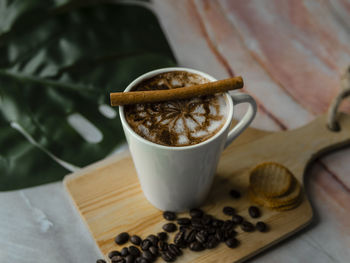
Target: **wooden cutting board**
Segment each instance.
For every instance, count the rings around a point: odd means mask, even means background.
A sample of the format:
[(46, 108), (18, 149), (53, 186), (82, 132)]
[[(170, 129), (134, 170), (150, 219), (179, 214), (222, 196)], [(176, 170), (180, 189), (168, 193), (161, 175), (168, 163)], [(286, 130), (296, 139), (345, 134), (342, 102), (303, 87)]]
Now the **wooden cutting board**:
[[(332, 132), (326, 126), (326, 116), (321, 116), (309, 124), (296, 130), (272, 133), (249, 128), (230, 146), (223, 152), (211, 193), (203, 207), (205, 211), (222, 219), (230, 219), (221, 212), (223, 207), (229, 205), (235, 207), (237, 212), (252, 222), (263, 221), (269, 225), (270, 231), (266, 233), (255, 232), (251, 233), (244, 233), (238, 228), (238, 238), (242, 244), (237, 248), (231, 250), (222, 242), (216, 249), (199, 252), (193, 252), (187, 249), (176, 262), (241, 262), (255, 255), (300, 230), (312, 221), (313, 213), (308, 198), (305, 192), (301, 205), (293, 210), (282, 212), (274, 211), (261, 207), (262, 215), (258, 220), (248, 217), (247, 208), (252, 204), (247, 197), (249, 170), (257, 164), (266, 161), (273, 161), (281, 163), (290, 169), (303, 186), (308, 164), (321, 154), (350, 144), (350, 115), (340, 114), (339, 119), (341, 126), (341, 132)], [(153, 207), (143, 196), (131, 158), (127, 156), (121, 159), (114, 157), (88, 167), (74, 174), (68, 175), (64, 180), (64, 184), (81, 216), (89, 228), (94, 239), (106, 258), (109, 251), (122, 249), (114, 243), (114, 237), (119, 233), (125, 231), (145, 237), (150, 234), (160, 232), (165, 221), (162, 217), (162, 212)], [(231, 188), (239, 189), (243, 196), (237, 200), (233, 200), (228, 193)], [(162, 262), (161, 258), (156, 262)]]

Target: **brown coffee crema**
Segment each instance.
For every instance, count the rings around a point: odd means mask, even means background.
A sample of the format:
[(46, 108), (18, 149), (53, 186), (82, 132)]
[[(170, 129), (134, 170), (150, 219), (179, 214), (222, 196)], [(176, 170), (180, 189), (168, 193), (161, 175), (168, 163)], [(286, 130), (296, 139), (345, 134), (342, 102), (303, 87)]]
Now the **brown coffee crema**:
[[(219, 94), (217, 95), (212, 95), (183, 100), (170, 101), (158, 103), (138, 104), (125, 106), (125, 117), (130, 127), (140, 136), (152, 142), (167, 146), (187, 146), (200, 143), (215, 135), (222, 127), (226, 119), (226, 103), (224, 95)], [(209, 80), (196, 74), (183, 71), (174, 71), (163, 73), (143, 81), (130, 91), (165, 90), (189, 86), (209, 82)]]

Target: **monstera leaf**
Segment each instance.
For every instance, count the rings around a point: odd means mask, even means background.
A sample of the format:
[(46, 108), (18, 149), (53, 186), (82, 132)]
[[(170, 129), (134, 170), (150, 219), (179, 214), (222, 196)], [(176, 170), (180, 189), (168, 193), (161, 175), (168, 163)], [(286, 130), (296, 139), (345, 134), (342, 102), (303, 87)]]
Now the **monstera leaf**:
[[(109, 107), (108, 96), (110, 91), (121, 91), (136, 77), (153, 69), (175, 65), (175, 61), (157, 20), (151, 11), (141, 6), (113, 3), (102, 3), (98, 1), (76, 2), (39, 0), (23, 1), (0, 0), (0, 161), (0, 190), (14, 189), (48, 182), (60, 179), (69, 172), (55, 161), (56, 157), (76, 166), (81, 167), (101, 159), (113, 151), (124, 139), (117, 111)], [(77, 127), (78, 123), (90, 126), (85, 130), (79, 131)]]

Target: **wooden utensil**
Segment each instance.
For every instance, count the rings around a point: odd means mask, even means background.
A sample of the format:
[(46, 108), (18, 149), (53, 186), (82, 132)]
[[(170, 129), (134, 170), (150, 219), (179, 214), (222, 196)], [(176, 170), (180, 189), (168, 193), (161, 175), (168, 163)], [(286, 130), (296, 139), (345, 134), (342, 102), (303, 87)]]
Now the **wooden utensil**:
[[(249, 128), (230, 146), (222, 154), (214, 184), (210, 195), (202, 208), (209, 213), (223, 219), (230, 219), (222, 214), (222, 207), (229, 205), (235, 207), (237, 212), (252, 222), (263, 221), (269, 225), (270, 231), (266, 233), (255, 232), (251, 233), (242, 232), (238, 227), (238, 238), (242, 244), (237, 248), (230, 249), (222, 243), (215, 249), (201, 252), (192, 252), (187, 249), (177, 261), (182, 262), (218, 262), (241, 262), (271, 246), (302, 229), (311, 222), (313, 214), (308, 198), (304, 192), (302, 204), (295, 209), (284, 212), (277, 212), (261, 207), (262, 215), (258, 220), (249, 218), (247, 208), (252, 204), (247, 197), (247, 191), (250, 169), (257, 164), (266, 161), (272, 161), (280, 163), (290, 169), (303, 186), (308, 165), (316, 158), (330, 151), (350, 144), (350, 116), (345, 114), (338, 114), (338, 120), (341, 127), (339, 132), (331, 131), (326, 124), (327, 115), (321, 116), (305, 126), (295, 130), (280, 132), (266, 132)], [(103, 254), (107, 255), (109, 251), (122, 248), (115, 244), (113, 239), (118, 233), (125, 231), (145, 237), (150, 234), (160, 232), (165, 221), (162, 217), (162, 213), (147, 202), (142, 193), (131, 158), (128, 156), (122, 159), (115, 157), (100, 162), (68, 176), (64, 180), (64, 184), (80, 214), (90, 230), (92, 235)], [(241, 199), (233, 200), (228, 193), (231, 188), (238, 189), (243, 193)]]

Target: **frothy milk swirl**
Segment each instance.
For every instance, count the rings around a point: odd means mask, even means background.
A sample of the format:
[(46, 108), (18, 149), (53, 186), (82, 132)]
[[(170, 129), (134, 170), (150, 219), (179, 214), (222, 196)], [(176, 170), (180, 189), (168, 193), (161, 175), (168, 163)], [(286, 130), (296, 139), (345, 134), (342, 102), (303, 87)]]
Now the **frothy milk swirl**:
[[(211, 95), (196, 98), (158, 103), (140, 104), (125, 106), (125, 116), (127, 121), (130, 126), (137, 134), (150, 141), (159, 144), (169, 146), (185, 146), (197, 144), (208, 139), (217, 133), (222, 127), (226, 119), (227, 108), (224, 95)], [(160, 74), (144, 81), (133, 88), (132, 91), (160, 90), (184, 87), (209, 82), (209, 80), (196, 74), (180, 71), (175, 71)]]

